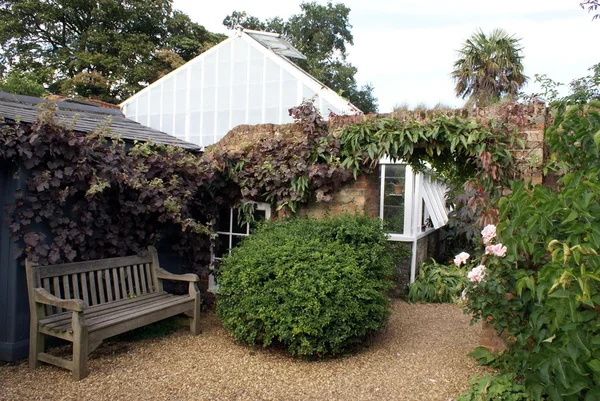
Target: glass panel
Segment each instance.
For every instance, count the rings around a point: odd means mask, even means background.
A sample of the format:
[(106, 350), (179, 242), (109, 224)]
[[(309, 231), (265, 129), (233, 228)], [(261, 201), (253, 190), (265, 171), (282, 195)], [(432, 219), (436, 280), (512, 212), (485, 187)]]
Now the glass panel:
[(218, 49), (219, 55), (219, 62), (229, 62), (231, 59), (231, 47), (232, 43), (230, 42), (228, 43), (224, 43), (220, 45)]
[(387, 224), (389, 230), (393, 233), (402, 234), (404, 231), (404, 217), (405, 195), (405, 185), (406, 169), (405, 165), (385, 165), (384, 190), (384, 196), (383, 219)]
[(228, 87), (220, 87), (216, 89), (218, 90), (218, 97), (217, 110), (221, 111), (224, 110), (229, 110), (230, 108), (230, 88)]
[(150, 118), (150, 122), (149, 126), (152, 128), (159, 130), (160, 130), (160, 115), (151, 115)]
[(248, 104), (249, 108), (253, 108), (260, 109), (262, 108), (263, 94), (263, 86), (260, 82), (259, 84), (249, 84), (249, 95)]
[(190, 114), (190, 118), (189, 133), (190, 137), (194, 136), (199, 137), (201, 134), (200, 125), (201, 113), (197, 112), (193, 112), (191, 113)]
[(185, 136), (186, 114), (176, 114), (175, 119), (175, 128), (174, 135), (178, 137), (179, 138), (184, 138)]
[(296, 81), (289, 81), (283, 83), (283, 87), (282, 100), (283, 106), (287, 108), (298, 105), (297, 94), (297, 85)]
[(217, 222), (215, 228), (216, 226), (216, 231), (218, 231), (229, 232), (230, 228), (230, 208), (225, 208), (221, 210), (220, 210)]
[(280, 80), (280, 74), (281, 68), (276, 64), (272, 61), (267, 59), (266, 62), (266, 81), (269, 82), (279, 82)]
[(238, 221), (238, 217), (239, 215), (238, 211), (235, 207), (233, 210), (233, 219), (232, 232), (235, 233), (247, 234), (248, 232), (248, 228), (247, 224), (244, 224), (240, 225)]
[(232, 248), (236, 247), (245, 237), (245, 236), (232, 235)]
[(219, 234), (216, 240), (215, 253), (215, 257), (221, 258), (222, 256), (227, 254), (229, 247), (229, 235), (227, 234)]
[(234, 68), (233, 83), (234, 85), (243, 84), (245, 85), (247, 83), (248, 75), (248, 64), (245, 62), (238, 62), (234, 64)]
[(230, 114), (228, 110), (224, 111), (218, 111), (217, 122), (217, 129), (216, 127), (217, 138), (220, 138), (226, 135), (230, 128), (229, 123), (229, 114)]
[(246, 97), (247, 85), (234, 85), (233, 88), (232, 100), (231, 104), (231, 108), (235, 110), (245, 110), (246, 106), (246, 101), (247, 95)]
[[(150, 115), (159, 115), (161, 111), (161, 100), (162, 92), (160, 86), (158, 86), (150, 89), (150, 109), (149, 111)], [(155, 127), (153, 126), (153, 128), (157, 128)]]
[[(267, 83), (265, 87), (265, 107), (280, 107), (280, 82), (273, 82), (271, 83)], [(268, 121), (271, 122), (276, 122), (274, 121)]]
[(173, 115), (171, 114), (163, 114), (162, 119), (162, 125), (161, 130), (167, 133), (172, 134), (173, 132)]
[(230, 84), (231, 76), (231, 64), (228, 62), (224, 63), (219, 61), (218, 66), (218, 86), (221, 87), (228, 87), (231, 83)]

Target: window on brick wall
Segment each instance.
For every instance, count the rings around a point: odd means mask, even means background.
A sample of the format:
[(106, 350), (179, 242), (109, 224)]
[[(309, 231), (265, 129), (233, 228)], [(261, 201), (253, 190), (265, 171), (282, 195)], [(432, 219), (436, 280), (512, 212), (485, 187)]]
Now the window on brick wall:
[(381, 193), (380, 216), (386, 224), (388, 229), (392, 234), (401, 235), (405, 234), (407, 227), (406, 205), (407, 191), (407, 169), (405, 164), (380, 164), (380, 171)]
[[(219, 266), (223, 256), (229, 254), (234, 247), (245, 237), (251, 235), (256, 224), (239, 224), (238, 220), (239, 214), (238, 209), (232, 208), (222, 210), (218, 218), (215, 223), (215, 229), (217, 237), (212, 250), (212, 268)], [(254, 218), (256, 222), (266, 219), (270, 219), (271, 215), (270, 205), (267, 203), (256, 203), (254, 213)], [(209, 275), (209, 291), (214, 291), (218, 288), (216, 287), (213, 275)]]

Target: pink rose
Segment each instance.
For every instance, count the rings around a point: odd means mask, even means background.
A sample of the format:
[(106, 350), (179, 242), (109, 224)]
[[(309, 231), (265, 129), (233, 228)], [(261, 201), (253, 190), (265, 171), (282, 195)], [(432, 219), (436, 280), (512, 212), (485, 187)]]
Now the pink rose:
[(499, 244), (493, 245), (488, 245), (485, 250), (485, 254), (490, 254), (499, 257), (503, 257), (506, 255), (507, 251), (507, 247), (502, 245), (500, 242)]
[(461, 252), (461, 253), (455, 256), (454, 260), (454, 264), (458, 267), (459, 267), (463, 264), (467, 264), (466, 263), (470, 256), (469, 254), (465, 252)]
[(496, 237), (496, 226), (492, 224), (485, 226), (484, 228), (481, 232), (483, 242), (487, 245), (491, 242), (492, 239)]
[(483, 280), (485, 273), (486, 269), (484, 265), (479, 265), (471, 270), (468, 274), (468, 279), (472, 282), (473, 282), (477, 283)]

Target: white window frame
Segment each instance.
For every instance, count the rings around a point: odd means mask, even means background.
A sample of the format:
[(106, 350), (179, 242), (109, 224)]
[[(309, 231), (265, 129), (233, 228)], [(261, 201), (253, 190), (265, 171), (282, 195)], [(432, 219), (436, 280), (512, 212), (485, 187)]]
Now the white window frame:
[[(246, 233), (241, 233), (233, 232), (234, 216), (234, 207), (230, 207), (229, 214), (229, 229), (226, 231), (215, 231), (216, 235), (228, 235), (228, 242), (227, 246), (229, 254), (231, 253), (232, 244), (234, 236), (241, 237), (246, 237), (250, 235), (250, 224), (245, 223)], [(265, 211), (265, 219), (270, 220), (271, 218), (271, 208), (270, 204), (261, 202), (255, 202), (255, 210)], [(214, 275), (209, 274), (208, 291), (214, 293), (218, 290), (218, 286), (215, 282)], [(210, 270), (213, 270), (215, 265), (215, 261), (220, 261), (222, 257), (216, 257), (214, 249), (211, 249), (211, 253)]]

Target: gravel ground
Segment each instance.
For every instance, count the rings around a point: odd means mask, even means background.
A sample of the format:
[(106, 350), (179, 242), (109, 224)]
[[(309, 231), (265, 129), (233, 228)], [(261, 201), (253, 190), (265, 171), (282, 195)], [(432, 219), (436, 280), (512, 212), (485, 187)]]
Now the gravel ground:
[(90, 376), (79, 382), (73, 382), (68, 371), (46, 364), (34, 371), (29, 370), (26, 361), (0, 366), (0, 400), (407, 400), (448, 401), (468, 388), (468, 379), (475, 373), (485, 373), (467, 354), (478, 344), (481, 326), (469, 326), (469, 320), (456, 305), (412, 305), (396, 300), (387, 330), (374, 338), (370, 346), (351, 356), (315, 362), (291, 358), (278, 351), (253, 350), (235, 343), (212, 313), (203, 313), (203, 332), (194, 338), (185, 327), (165, 338), (130, 342), (111, 342), (104, 344), (90, 356)]

